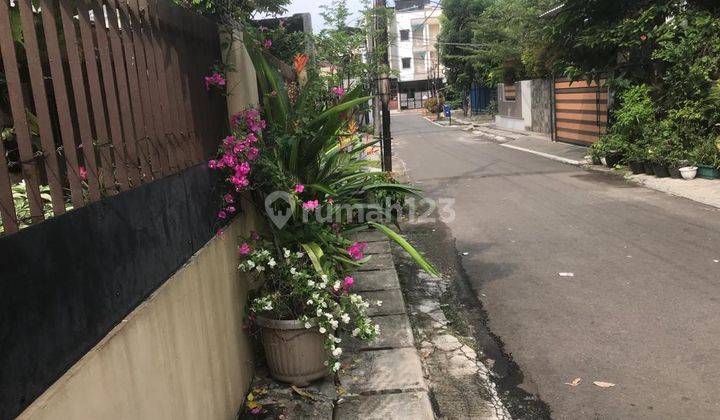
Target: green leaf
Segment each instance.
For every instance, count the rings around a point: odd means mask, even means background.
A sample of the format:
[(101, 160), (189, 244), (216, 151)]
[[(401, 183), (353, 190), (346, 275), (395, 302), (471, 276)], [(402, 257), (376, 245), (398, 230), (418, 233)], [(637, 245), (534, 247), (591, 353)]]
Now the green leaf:
[(428, 262), (414, 247), (405, 240), (402, 236), (385, 226), (374, 222), (367, 222), (368, 225), (384, 233), (385, 234), (403, 248), (424, 271), (433, 276), (437, 277), (441, 276), (435, 267)]
[(304, 243), (300, 245), (306, 250), (316, 271), (320, 274), (326, 274), (323, 268), (322, 261), (324, 254), (321, 248), (314, 242), (309, 243)]

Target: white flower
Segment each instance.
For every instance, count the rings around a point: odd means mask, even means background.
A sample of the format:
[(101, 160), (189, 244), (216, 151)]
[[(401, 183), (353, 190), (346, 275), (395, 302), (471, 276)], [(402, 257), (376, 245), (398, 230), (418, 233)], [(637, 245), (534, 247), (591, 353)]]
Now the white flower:
[(304, 327), (305, 325), (306, 330), (307, 329), (311, 328), (311, 324), (309, 322), (305, 322)]
[(284, 252), (284, 256), (285, 258), (289, 258), (291, 253), (289, 249), (283, 248)]
[(333, 329), (337, 329), (338, 327), (338, 321), (334, 320), (330, 320), (330, 323)]
[(272, 268), (276, 266), (277, 264), (275, 260), (273, 259), (275, 258), (270, 258), (269, 263), (268, 261), (268, 266)]
[(311, 287), (315, 286), (315, 282), (312, 280), (308, 280), (308, 282), (307, 283), (309, 287)]
[(312, 305), (314, 303), (312, 299), (310, 299), (305, 303), (308, 305)]
[(264, 271), (265, 269), (266, 268), (260, 265), (259, 264), (256, 268), (257, 271), (260, 272)]
[(324, 316), (325, 316), (330, 320), (334, 319), (333, 318), (333, 315), (332, 314), (328, 312), (329, 313), (325, 313)]
[(349, 323), (350, 319), (349, 315), (347, 313), (343, 313), (341, 317), (342, 322), (346, 324)]
[(290, 272), (292, 275), (296, 275), (297, 273), (297, 271), (295, 267), (293, 267), (290, 270)]
[(246, 263), (249, 268), (252, 269), (255, 265), (254, 261), (250, 260), (249, 259)]
[(336, 348), (332, 350), (332, 355), (338, 357), (336, 356), (340, 356), (342, 353), (342, 348), (338, 347), (336, 347)]
[(319, 307), (316, 311), (317, 316), (321, 316), (323, 312), (322, 311)]
[(326, 329), (325, 328), (321, 326), (319, 329), (319, 332), (322, 334), (326, 333)]
[(268, 301), (263, 308), (265, 310), (269, 311), (273, 309), (272, 303)]
[(301, 258), (305, 255), (301, 252), (299, 250), (296, 254), (297, 259), (298, 258)]
[(355, 328), (352, 332), (353, 333), (351, 333), (353, 337), (355, 337), (360, 333), (360, 329), (359, 328)]
[(376, 303), (378, 307), (382, 306), (382, 301), (380, 300), (379, 299)]
[(329, 363), (328, 361), (324, 361), (323, 363), (326, 367), (327, 365), (328, 367)]
[(321, 274), (321, 278), (323, 281), (327, 281), (328, 279), (327, 275), (323, 274), (322, 276)]
[(335, 364), (333, 366), (333, 371), (337, 372), (339, 370), (340, 366), (340, 362), (335, 362)]
[(379, 325), (376, 324), (374, 327), (376, 335), (377, 334), (381, 333), (380, 332), (380, 328)]
[(333, 288), (336, 292), (337, 291), (340, 289), (341, 285), (340, 281), (336, 281), (333, 286)]

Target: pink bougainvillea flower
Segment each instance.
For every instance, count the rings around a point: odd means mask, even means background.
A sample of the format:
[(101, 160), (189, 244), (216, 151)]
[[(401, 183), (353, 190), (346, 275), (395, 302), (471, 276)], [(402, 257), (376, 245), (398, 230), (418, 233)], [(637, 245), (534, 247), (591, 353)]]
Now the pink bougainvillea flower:
[(350, 276), (346, 276), (343, 282), (343, 284), (342, 286), (344, 291), (347, 293), (354, 283), (354, 278)]
[(272, 40), (268, 38), (264, 40), (262, 44), (264, 48), (270, 48), (272, 45)]
[(224, 78), (220, 73), (216, 72), (215, 72), (210, 76), (205, 76), (205, 82), (206, 90), (208, 90), (209, 91), (212, 86), (215, 86), (220, 87), (225, 86), (226, 82)]
[(235, 175), (238, 176), (244, 176), (248, 174), (251, 170), (250, 164), (247, 161), (235, 166)]
[(294, 187), (294, 191), (297, 193), (302, 193), (304, 191), (305, 187), (303, 184), (296, 184)]
[(226, 193), (223, 198), (225, 202), (229, 204), (234, 203), (234, 198), (231, 193)]
[(260, 239), (260, 238), (259, 234), (255, 231), (252, 231), (250, 235), (251, 239), (254, 241), (256, 241)]
[(356, 260), (360, 260), (364, 258), (364, 251), (367, 246), (367, 244), (363, 242), (355, 242), (354, 244), (347, 249), (348, 254), (350, 255), (352, 259)]
[(212, 169), (216, 169), (217, 167), (217, 161), (215, 160), (210, 160), (208, 163), (208, 167)]
[(643, 34), (643, 35), (640, 36), (641, 41), (643, 41), (647, 40), (647, 36)]
[(245, 142), (249, 144), (252, 144), (258, 141), (257, 135), (256, 137), (255, 134), (251, 133), (245, 138)]
[(249, 160), (254, 160), (258, 157), (259, 153), (259, 149), (258, 149), (254, 147), (250, 147), (246, 152), (246, 155)]
[(328, 204), (333, 204), (334, 202), (333, 198), (331, 197), (327, 197), (326, 200)]
[(216, 232), (216, 236), (219, 237), (223, 235), (224, 233), (223, 229), (218, 229)]
[(344, 96), (345, 94), (345, 90), (344, 88), (340, 86), (335, 86), (337, 87), (332, 87), (330, 91), (334, 94), (340, 97)]
[(228, 147), (235, 143), (236, 139), (234, 136), (230, 135), (231, 136), (227, 136), (223, 141), (223, 144), (227, 147)]
[(228, 213), (233, 214), (236, 212), (236, 208), (233, 206), (229, 206), (224, 210)]
[(218, 217), (221, 219), (226, 219), (227, 217), (227, 213), (223, 210), (222, 210), (218, 212)]
[(88, 177), (88, 173), (86, 168), (83, 166), (79, 166), (79, 175), (80, 177), (83, 181), (87, 181)]
[(311, 200), (304, 202), (302, 205), (303, 208), (307, 210), (314, 210), (318, 208), (319, 206), (319, 201), (317, 200)]
[(249, 244), (247, 243), (242, 243), (238, 249), (239, 256), (240, 255), (248, 255), (252, 250)]

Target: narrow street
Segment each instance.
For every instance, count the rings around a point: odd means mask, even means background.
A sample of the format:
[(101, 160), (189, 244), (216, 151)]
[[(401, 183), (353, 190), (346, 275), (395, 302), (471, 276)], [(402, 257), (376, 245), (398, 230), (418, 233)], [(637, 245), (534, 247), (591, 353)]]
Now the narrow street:
[[(717, 397), (720, 379), (720, 262), (720, 210), (634, 185), (605, 174), (593, 172), (502, 146), (459, 129), (437, 127), (416, 114), (394, 115), (392, 123), (396, 163), (429, 198), (455, 198), (456, 219), (448, 224), (470, 285), (487, 312), (489, 328), (522, 371), (524, 378), (521, 388), (540, 397), (551, 409), (553, 418), (720, 418), (720, 402)], [(600, 388), (593, 381), (615, 383), (614, 387)], [(566, 385), (576, 378), (583, 379), (578, 386)]]

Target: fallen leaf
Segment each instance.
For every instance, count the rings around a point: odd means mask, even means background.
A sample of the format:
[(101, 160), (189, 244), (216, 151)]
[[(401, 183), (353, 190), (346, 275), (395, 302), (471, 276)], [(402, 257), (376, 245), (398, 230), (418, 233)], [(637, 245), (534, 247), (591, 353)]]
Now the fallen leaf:
[(312, 400), (317, 400), (317, 398), (313, 395), (299, 388), (294, 385), (291, 385), (291, 388), (299, 395)]
[(582, 381), (582, 379), (578, 377), (579, 378), (575, 378), (572, 382), (568, 383), (565, 383), (565, 385), (568, 385), (574, 387), (579, 385)]
[(613, 383), (598, 381), (594, 381), (593, 384), (601, 388), (608, 388), (613, 387), (616, 385)]

